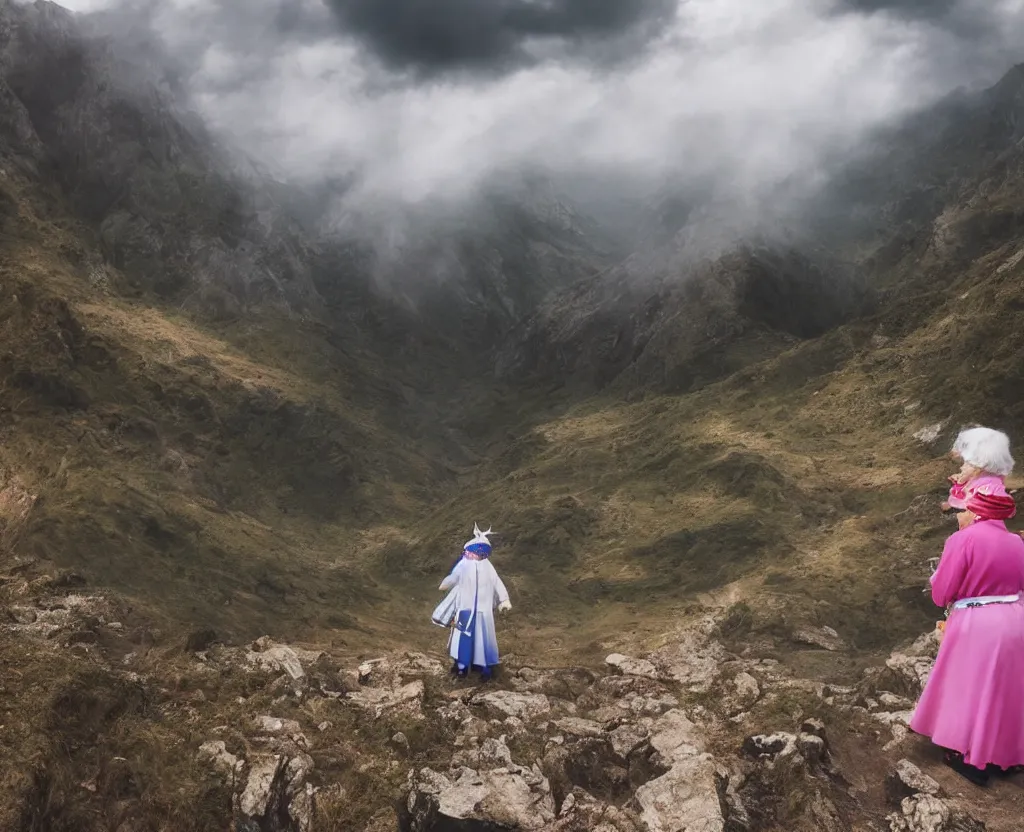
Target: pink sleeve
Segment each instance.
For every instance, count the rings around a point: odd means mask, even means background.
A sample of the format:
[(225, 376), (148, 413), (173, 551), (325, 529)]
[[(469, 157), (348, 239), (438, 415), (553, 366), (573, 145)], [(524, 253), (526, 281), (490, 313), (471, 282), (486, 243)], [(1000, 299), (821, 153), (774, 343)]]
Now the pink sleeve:
[(947, 540), (937, 569), (932, 579), (932, 597), (935, 604), (940, 607), (944, 607), (961, 597), (961, 588), (967, 571), (966, 538), (961, 532), (957, 532)]

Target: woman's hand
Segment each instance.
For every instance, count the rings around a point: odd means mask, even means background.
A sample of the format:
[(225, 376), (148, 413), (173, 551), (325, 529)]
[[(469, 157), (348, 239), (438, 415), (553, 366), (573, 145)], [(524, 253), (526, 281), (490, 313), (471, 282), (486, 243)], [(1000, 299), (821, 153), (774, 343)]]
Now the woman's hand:
[(506, 600), (499, 604), (498, 609), (501, 612), (506, 612), (511, 610), (511, 605), (510, 601)]

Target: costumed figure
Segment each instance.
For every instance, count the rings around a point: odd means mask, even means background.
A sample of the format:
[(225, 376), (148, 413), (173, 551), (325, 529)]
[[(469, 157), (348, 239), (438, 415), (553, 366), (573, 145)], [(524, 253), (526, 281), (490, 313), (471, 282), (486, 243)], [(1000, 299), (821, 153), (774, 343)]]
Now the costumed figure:
[(948, 498), (942, 505), (943, 512), (965, 510), (968, 500), (973, 492), (983, 487), (991, 489), (989, 493), (1005, 493), (1004, 479), (1013, 471), (1014, 461), (1010, 453), (1009, 437), (1004, 433), (984, 427), (975, 427), (963, 431), (958, 435), (950, 455), (962, 463), (961, 472), (948, 478), (951, 485)]
[(436, 625), (452, 628), (448, 651), (453, 660), (452, 673), (465, 677), (471, 668), (479, 669), (484, 680), (490, 679), (492, 668), (500, 663), (494, 620), (494, 606), (503, 612), (511, 609), (508, 592), (489, 559), (492, 549), (488, 536), (492, 533), (490, 529), (483, 533), (475, 524), (473, 538), (465, 544), (463, 554), (450, 573), (440, 584), (440, 591), (449, 591), (447, 596), (433, 611), (432, 620)]
[(933, 601), (948, 611), (938, 657), (910, 722), (910, 728), (946, 750), (945, 763), (975, 784), (984, 785), (991, 774), (1024, 765), (1024, 619), (1024, 540), (1006, 529), (1005, 521), (1016, 514), (1014, 499), (995, 485), (974, 490), (959, 518), (961, 529), (949, 538), (931, 583)]

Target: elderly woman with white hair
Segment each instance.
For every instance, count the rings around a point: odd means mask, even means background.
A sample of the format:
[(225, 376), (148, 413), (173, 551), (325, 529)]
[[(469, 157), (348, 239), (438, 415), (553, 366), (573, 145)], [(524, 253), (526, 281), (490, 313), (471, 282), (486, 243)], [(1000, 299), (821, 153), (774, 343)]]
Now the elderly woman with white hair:
[(1014, 464), (1006, 434), (986, 428), (972, 428), (959, 434), (951, 454), (964, 462), (959, 476), (953, 478), (948, 507), (957, 511), (959, 530), (948, 539), (931, 584), (933, 602), (946, 609), (946, 619), (939, 624), (943, 634), (938, 656), (909, 726), (945, 750), (945, 763), (973, 783), (984, 786), (992, 775), (1024, 765), (1024, 595), (1024, 540), (1007, 530), (1006, 521), (1016, 515), (1015, 499), (1006, 492), (1004, 478), (1012, 472)]
[(971, 496), (980, 489), (990, 494), (1005, 493), (1005, 479), (1013, 470), (1015, 462), (1010, 452), (1009, 438), (1005, 433), (985, 427), (974, 427), (960, 432), (950, 454), (962, 463), (961, 472), (949, 478), (951, 485), (948, 500), (942, 504), (943, 511), (964, 511)]

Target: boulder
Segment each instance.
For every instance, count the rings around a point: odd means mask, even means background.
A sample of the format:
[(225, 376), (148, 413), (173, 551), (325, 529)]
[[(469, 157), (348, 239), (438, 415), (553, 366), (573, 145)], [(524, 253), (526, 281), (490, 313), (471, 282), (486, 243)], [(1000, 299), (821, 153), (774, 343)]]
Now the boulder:
[(628, 676), (636, 676), (653, 679), (658, 677), (657, 669), (653, 663), (644, 659), (637, 659), (616, 653), (608, 656), (604, 661), (607, 665), (616, 669), (621, 673)]
[(482, 706), (493, 714), (502, 718), (513, 717), (521, 719), (531, 719), (547, 713), (551, 711), (551, 702), (545, 694), (532, 694), (503, 690), (495, 690), (476, 696), (473, 700), (473, 704)]
[(276, 808), (283, 796), (285, 758), (280, 755), (266, 755), (255, 759), (250, 764), (248, 773), (243, 789), (236, 797), (235, 803), (237, 827), (245, 832), (262, 832), (265, 820), (269, 819), (272, 810)]
[(577, 788), (568, 794), (563, 801), (557, 820), (551, 828), (551, 832), (641, 832), (640, 820), (633, 813), (599, 801), (585, 791)]
[(375, 719), (379, 719), (384, 713), (399, 710), (407, 710), (417, 715), (421, 715), (421, 707), (425, 692), (425, 687), (422, 680), (416, 680), (397, 689), (377, 688), (365, 688), (346, 694), (347, 699), (371, 712)]
[(214, 769), (233, 780), (242, 769), (243, 763), (240, 759), (226, 750), (226, 744), (222, 741), (210, 741), (201, 745), (197, 753), (197, 759), (202, 763), (212, 765)]
[(700, 729), (681, 710), (672, 710), (660, 717), (652, 726), (650, 744), (664, 760), (671, 761), (684, 757), (694, 756), (704, 751), (704, 736)]
[(920, 794), (903, 799), (900, 811), (892, 814), (888, 818), (891, 832), (985, 832), (985, 825), (937, 796), (928, 794)]
[(887, 795), (894, 804), (900, 805), (905, 798), (920, 794), (939, 796), (942, 790), (936, 780), (925, 774), (915, 765), (908, 760), (902, 759), (897, 763), (895, 768), (888, 776), (886, 782)]
[(719, 796), (720, 779), (712, 757), (705, 753), (677, 760), (668, 772), (637, 789), (635, 797), (645, 829), (650, 832), (725, 832), (725, 818)]
[(237, 832), (310, 832), (315, 814), (315, 789), (306, 781), (313, 768), (313, 760), (303, 753), (291, 758), (281, 754), (256, 756), (250, 763), (247, 775), (234, 799), (235, 825)]
[[(548, 782), (538, 770), (511, 766), (483, 773), (464, 767), (450, 778), (427, 768), (411, 775), (402, 827), (410, 832), (426, 832), (451, 825), (454, 829), (458, 821), (487, 824), (496, 829), (536, 830), (549, 829), (555, 820), (555, 807)], [(473, 828), (464, 823), (458, 828)]]
[(568, 717), (555, 720), (554, 725), (561, 732), (570, 736), (579, 737), (587, 737), (594, 738), (603, 736), (605, 733), (603, 726), (599, 723), (591, 720), (574, 717)]
[(306, 674), (305, 666), (310, 666), (320, 659), (324, 654), (318, 651), (310, 651), (279, 644), (264, 636), (255, 642), (252, 649), (246, 653), (246, 662), (251, 668), (276, 673), (285, 673), (294, 681), (304, 680)]
[(834, 652), (844, 649), (846, 644), (836, 631), (829, 627), (816, 628), (810, 627), (802, 627), (795, 630), (792, 637), (794, 642)]

